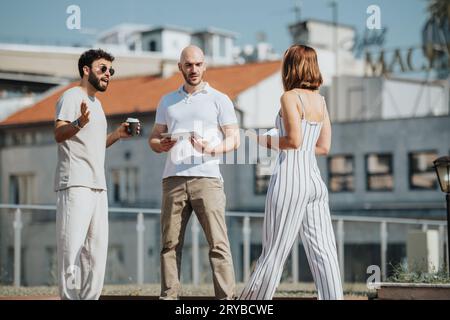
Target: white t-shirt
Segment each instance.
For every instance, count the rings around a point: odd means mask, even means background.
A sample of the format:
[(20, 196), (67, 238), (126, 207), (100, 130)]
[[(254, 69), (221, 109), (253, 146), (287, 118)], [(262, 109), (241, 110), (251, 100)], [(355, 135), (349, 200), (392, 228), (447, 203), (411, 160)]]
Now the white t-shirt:
[(58, 144), (58, 159), (55, 177), (55, 191), (57, 191), (75, 186), (81, 186), (96, 189), (106, 190), (106, 185), (104, 168), (106, 144), (107, 132), (107, 121), (100, 101), (94, 97), (89, 97), (85, 91), (79, 87), (74, 87), (64, 92), (57, 103), (56, 108), (55, 120), (73, 121), (80, 117), (81, 113), (81, 104), (83, 100), (87, 103), (88, 110), (90, 111), (90, 121), (77, 133), (73, 137)]
[[(206, 83), (203, 89), (198, 91), (191, 95), (187, 94), (182, 86), (177, 90), (165, 95), (161, 100), (157, 109), (155, 122), (158, 124), (167, 125), (169, 133), (189, 132), (194, 131), (203, 137), (211, 146), (215, 146), (219, 144), (223, 141), (224, 137), (220, 127), (226, 125), (237, 124), (237, 120), (233, 104), (228, 96), (214, 89)], [(219, 168), (219, 159), (204, 155), (195, 150), (188, 139), (182, 139), (177, 142), (167, 155), (163, 178), (174, 176), (194, 176), (222, 178)]]

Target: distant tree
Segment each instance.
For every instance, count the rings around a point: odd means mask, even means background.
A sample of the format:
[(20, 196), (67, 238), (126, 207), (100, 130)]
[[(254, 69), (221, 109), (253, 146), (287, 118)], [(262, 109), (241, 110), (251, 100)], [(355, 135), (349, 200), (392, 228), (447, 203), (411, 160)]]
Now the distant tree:
[(429, 2), (428, 11), (430, 15), (430, 18), (441, 20), (441, 21), (447, 19), (447, 22), (450, 18), (450, 0), (428, 0)]
[(450, 73), (450, 12), (450, 0), (428, 0), (429, 4), (427, 9), (428, 13), (428, 18), (424, 26), (422, 33), (422, 39), (424, 47), (424, 51), (428, 58), (433, 61), (433, 67), (437, 72), (438, 76), (441, 78), (447, 78)]

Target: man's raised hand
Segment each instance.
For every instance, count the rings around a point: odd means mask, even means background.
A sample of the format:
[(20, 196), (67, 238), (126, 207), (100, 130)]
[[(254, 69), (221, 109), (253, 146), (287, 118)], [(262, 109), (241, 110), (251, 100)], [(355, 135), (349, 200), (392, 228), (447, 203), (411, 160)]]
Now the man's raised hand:
[(87, 104), (85, 101), (82, 101), (80, 108), (81, 110), (81, 116), (78, 118), (80, 126), (83, 127), (89, 122), (90, 112), (88, 109)]

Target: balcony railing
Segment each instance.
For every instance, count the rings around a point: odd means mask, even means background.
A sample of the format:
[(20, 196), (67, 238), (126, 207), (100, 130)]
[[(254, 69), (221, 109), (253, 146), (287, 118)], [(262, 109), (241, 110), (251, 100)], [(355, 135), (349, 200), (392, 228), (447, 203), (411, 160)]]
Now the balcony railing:
[[(437, 220), (412, 219), (380, 217), (348, 216), (332, 216), (336, 232), (336, 240), (338, 252), (338, 257), (343, 280), (344, 279), (345, 269), (344, 261), (345, 247), (346, 224), (353, 223), (374, 224), (378, 226), (380, 249), (379, 256), (381, 263), (381, 280), (386, 280), (388, 263), (387, 255), (388, 243), (388, 225), (409, 225), (416, 229), (426, 230), (430, 228), (437, 229), (439, 236), (439, 248), (442, 260), (445, 256), (446, 236), (446, 222)], [(55, 206), (39, 205), (22, 205), (0, 204), (0, 209), (3, 209), (2, 214), (14, 215), (11, 226), (2, 226), (3, 230), (11, 227), (13, 231), (14, 254), (13, 282), (14, 286), (20, 286), (22, 266), (21, 255), (22, 242), (23, 214), (39, 214), (57, 211)], [(120, 213), (130, 215), (136, 220), (136, 284), (140, 285), (144, 284), (145, 256), (145, 240), (144, 236), (146, 231), (144, 220), (144, 216), (160, 216), (160, 209), (134, 208), (109, 208), (110, 220)], [(251, 270), (251, 243), (252, 223), (254, 219), (262, 219), (264, 213), (227, 211), (225, 216), (231, 219), (241, 219), (242, 251), (242, 273), (242, 281), (248, 281)], [(192, 253), (191, 268), (192, 272), (191, 281), (196, 286), (200, 283), (200, 243), (199, 239), (200, 229), (197, 219), (193, 215), (191, 226), (191, 247)], [(299, 247), (298, 242), (293, 246), (291, 264), (292, 276), (291, 281), (295, 283), (299, 281)], [(159, 265), (152, 267), (159, 271)], [(230, 239), (231, 243), (236, 239)]]

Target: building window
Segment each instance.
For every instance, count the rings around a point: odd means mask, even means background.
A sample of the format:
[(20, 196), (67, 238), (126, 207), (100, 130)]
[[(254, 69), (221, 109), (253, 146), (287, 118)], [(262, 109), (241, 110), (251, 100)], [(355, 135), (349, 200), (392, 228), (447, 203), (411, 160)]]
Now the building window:
[(150, 52), (156, 52), (157, 50), (157, 44), (155, 40), (151, 40), (149, 43), (149, 46), (148, 47)]
[(354, 157), (351, 155), (335, 155), (328, 158), (328, 186), (331, 192), (341, 192), (354, 191)]
[(114, 203), (136, 203), (139, 189), (138, 178), (138, 168), (132, 168), (113, 169), (111, 170), (110, 179), (110, 190), (113, 191), (109, 193), (110, 197), (110, 201)]
[(30, 174), (14, 174), (9, 176), (9, 203), (16, 204), (32, 204), (34, 199), (33, 200), (33, 195), (34, 187), (33, 189), (34, 181), (34, 175)]
[(254, 166), (255, 168), (254, 175), (255, 173), (255, 178), (254, 193), (257, 195), (265, 195), (267, 192), (270, 179), (273, 169), (272, 163), (275, 162), (273, 159), (269, 158), (270, 159), (258, 160), (258, 163)]
[(366, 182), (367, 190), (372, 191), (392, 191), (394, 186), (392, 154), (369, 154), (365, 156), (366, 172)]
[(438, 156), (436, 152), (432, 151), (425, 151), (423, 152), (415, 152), (409, 153), (409, 181), (410, 189), (415, 190), (435, 190), (437, 187), (437, 179), (435, 171), (433, 166), (433, 162)]
[(22, 132), (13, 132), (6, 134), (5, 135), (4, 145), (7, 146), (12, 146), (31, 145), (35, 145), (39, 142), (37, 133), (33, 131), (26, 131)]
[(205, 51), (204, 47), (205, 47), (204, 41), (202, 37), (199, 35), (197, 35), (192, 38), (192, 44), (197, 46), (203, 50), (204, 51)]
[(222, 36), (219, 36), (219, 56), (224, 58), (225, 56), (226, 58), (226, 37)]
[(112, 200), (115, 204), (116, 203), (120, 202), (120, 171), (118, 170), (111, 170), (112, 188), (112, 192), (108, 193), (111, 194), (112, 194)]
[(25, 143), (25, 134), (21, 132), (15, 132), (13, 133), (12, 134), (12, 145), (15, 146), (20, 145), (24, 145)]
[(213, 48), (213, 44), (212, 37), (208, 36), (207, 36), (203, 39), (204, 45), (204, 52), (205, 56), (212, 57), (213, 57), (214, 53)]

